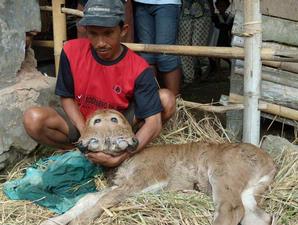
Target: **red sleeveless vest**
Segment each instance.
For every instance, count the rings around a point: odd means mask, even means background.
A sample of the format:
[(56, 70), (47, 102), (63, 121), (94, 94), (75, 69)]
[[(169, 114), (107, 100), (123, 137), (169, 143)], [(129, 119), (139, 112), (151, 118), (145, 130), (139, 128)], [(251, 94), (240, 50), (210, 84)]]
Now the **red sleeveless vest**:
[(135, 81), (140, 74), (149, 66), (145, 60), (130, 50), (129, 49), (121, 60), (112, 65), (105, 65), (101, 64), (92, 56), (91, 45), (88, 39), (75, 39), (67, 42), (64, 46), (64, 51), (69, 61), (74, 83), (74, 90), (75, 98), (78, 103), (81, 112), (85, 118), (97, 109), (106, 108), (112, 108), (120, 111), (126, 109), (133, 96)]

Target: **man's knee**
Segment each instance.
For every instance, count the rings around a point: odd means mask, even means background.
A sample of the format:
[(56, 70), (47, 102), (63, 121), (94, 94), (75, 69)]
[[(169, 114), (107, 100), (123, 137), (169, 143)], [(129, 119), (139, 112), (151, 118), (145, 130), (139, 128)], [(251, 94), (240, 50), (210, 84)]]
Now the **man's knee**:
[(166, 89), (160, 89), (159, 92), (160, 97), (162, 106), (163, 106), (162, 118), (163, 122), (167, 121), (169, 119), (173, 116), (176, 111), (176, 99), (174, 95), (170, 90)]
[(42, 113), (42, 109), (39, 107), (31, 107), (24, 112), (23, 117), (23, 124), (26, 131), (30, 136), (36, 136), (41, 130), (45, 115)]

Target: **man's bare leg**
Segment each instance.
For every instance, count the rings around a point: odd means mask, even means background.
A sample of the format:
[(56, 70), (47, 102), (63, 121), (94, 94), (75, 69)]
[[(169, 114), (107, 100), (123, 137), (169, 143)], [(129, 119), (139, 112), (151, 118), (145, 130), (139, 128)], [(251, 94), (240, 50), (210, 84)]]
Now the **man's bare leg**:
[(161, 103), (163, 108), (163, 112), (161, 114), (163, 124), (164, 123), (170, 119), (174, 114), (176, 111), (176, 98), (172, 91), (171, 91), (167, 89), (161, 89), (159, 90), (159, 94), (161, 101)]
[(54, 147), (65, 148), (65, 149), (73, 147), (69, 142), (68, 134), (69, 130), (68, 126), (66, 122), (53, 108), (47, 107), (32, 107), (27, 110), (24, 114), (23, 121), (24, 127), (28, 135), (32, 137), (36, 142)]

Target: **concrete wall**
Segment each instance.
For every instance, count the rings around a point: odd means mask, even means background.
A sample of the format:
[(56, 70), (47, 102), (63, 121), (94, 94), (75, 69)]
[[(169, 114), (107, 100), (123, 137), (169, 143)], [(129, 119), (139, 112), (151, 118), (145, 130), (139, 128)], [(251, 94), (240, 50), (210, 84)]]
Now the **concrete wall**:
[(41, 74), (36, 68), (37, 63), (34, 57), (34, 53), (31, 48), (25, 49), (25, 33), (31, 31), (40, 31), (41, 27), (39, 4), (37, 0), (0, 0), (0, 170), (9, 164), (13, 164), (31, 152), (36, 148), (37, 143), (28, 136), (23, 128), (22, 119), (24, 111), (30, 106), (43, 105), (58, 104), (58, 99), (54, 94), (55, 78), (46, 77)]
[[(297, 14), (298, 8), (298, 1), (296, 0), (282, 0), (284, 1), (276, 0), (260, 0), (261, 7), (261, 11), (263, 15), (277, 17), (294, 21), (298, 21), (298, 12)], [(236, 10), (244, 11), (243, 10), (243, 6), (244, 0), (235, 0), (233, 1), (234, 7), (232, 7)]]
[(0, 89), (7, 86), (12, 85), (15, 81), (16, 73), (20, 68), (25, 56), (25, 33), (29, 31), (40, 31), (41, 28), (40, 15), (38, 0), (0, 0)]

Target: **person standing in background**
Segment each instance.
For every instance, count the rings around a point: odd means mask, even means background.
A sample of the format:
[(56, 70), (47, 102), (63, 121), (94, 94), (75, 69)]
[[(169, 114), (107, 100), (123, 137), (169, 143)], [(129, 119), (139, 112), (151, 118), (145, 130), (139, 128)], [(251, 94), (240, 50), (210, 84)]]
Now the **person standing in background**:
[[(212, 18), (214, 25), (214, 26), (218, 33), (215, 45), (221, 47), (231, 47), (232, 35), (232, 30), (234, 18), (234, 14), (230, 12), (227, 12), (228, 9), (230, 5), (230, 0), (216, 0), (215, 5), (216, 9), (218, 12), (214, 14)], [(212, 71), (215, 72), (219, 71), (221, 67), (221, 58), (210, 58), (210, 66), (212, 67)], [(231, 69), (231, 60), (229, 59), (222, 59), (225, 61), (229, 64), (229, 69)]]
[[(135, 36), (137, 42), (147, 44), (163, 44), (172, 45), (176, 44), (180, 12), (181, 8), (181, 0), (134, 0), (134, 10)], [(169, 89), (174, 95), (178, 95), (180, 91), (181, 69), (180, 57), (175, 55), (155, 54), (156, 55), (142, 53), (141, 56), (145, 58), (150, 65), (155, 66), (158, 75), (161, 75), (165, 88)]]
[[(178, 39), (178, 43), (182, 45), (191, 45), (204, 46), (208, 45), (211, 34), (212, 28), (212, 16), (214, 12), (213, 1), (211, 0), (183, 0), (181, 18), (180, 18)], [(202, 60), (207, 62), (203, 64), (209, 64), (207, 57), (206, 59), (190, 56), (182, 56), (181, 59), (182, 63), (183, 79), (184, 84), (190, 84), (196, 79), (196, 75), (198, 74), (202, 75)]]

